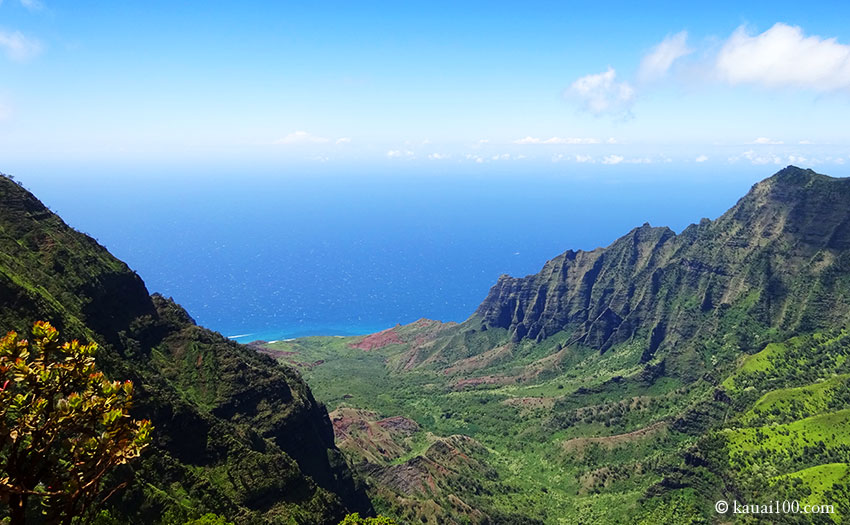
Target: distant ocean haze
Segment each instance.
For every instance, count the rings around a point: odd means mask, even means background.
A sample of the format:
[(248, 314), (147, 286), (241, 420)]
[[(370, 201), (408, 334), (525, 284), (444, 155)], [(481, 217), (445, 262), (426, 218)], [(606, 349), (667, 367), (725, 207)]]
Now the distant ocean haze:
[(702, 217), (716, 218), (755, 182), (771, 173), (751, 172), (715, 180), (703, 175), (650, 177), (645, 170), (634, 177), (577, 176), (569, 173), (432, 175), (421, 173), (398, 175), (272, 175), (143, 177), (138, 174), (121, 179), (90, 176), (19, 178), (76, 229), (90, 234), (140, 274), (151, 291), (174, 297), (201, 324), (242, 341), (282, 339), (307, 335), (350, 335), (368, 333), (424, 317), (446, 321), (463, 321), (473, 312), (500, 274), (525, 275), (538, 271), (545, 261), (568, 249), (590, 249), (606, 245), (643, 222), (669, 226), (678, 232)]

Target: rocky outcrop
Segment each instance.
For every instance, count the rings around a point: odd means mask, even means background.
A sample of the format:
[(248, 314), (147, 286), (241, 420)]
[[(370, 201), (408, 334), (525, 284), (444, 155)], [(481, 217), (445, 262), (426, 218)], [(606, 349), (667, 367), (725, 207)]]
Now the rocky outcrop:
[(642, 225), (607, 247), (589, 251), (569, 251), (547, 262), (539, 273), (521, 278), (501, 276), (467, 324), (477, 329), (506, 328), (514, 341), (542, 339), (564, 330), (572, 334), (569, 343), (578, 343), (604, 351), (617, 344), (635, 340), (642, 345), (644, 362), (707, 334), (725, 333), (746, 350), (761, 342), (749, 339), (753, 333), (771, 330), (784, 334), (834, 325), (850, 314), (850, 285), (847, 278), (850, 256), (850, 179), (836, 179), (790, 166), (758, 184), (731, 209), (715, 221), (705, 219), (677, 235), (669, 229)]

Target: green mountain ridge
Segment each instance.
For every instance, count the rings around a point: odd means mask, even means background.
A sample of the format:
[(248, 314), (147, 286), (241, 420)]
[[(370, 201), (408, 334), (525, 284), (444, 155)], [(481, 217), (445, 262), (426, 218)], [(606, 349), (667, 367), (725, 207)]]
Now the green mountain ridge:
[(153, 447), (137, 461), (117, 471), (110, 481), (112, 486), (127, 480), (131, 484), (108, 501), (107, 507), (115, 519), (128, 523), (181, 523), (211, 511), (240, 523), (337, 523), (350, 511), (372, 513), (371, 505), (334, 444), (332, 427), (325, 409), (296, 372), (197, 325), (179, 305), (157, 294), (150, 295), (139, 277), (89, 236), (74, 231), (26, 190), (8, 178), (0, 176), (0, 325), (4, 333), (12, 329), (26, 335), (35, 320), (50, 320), (67, 339), (96, 340), (102, 347), (97, 360), (110, 378), (133, 379), (137, 389), (134, 417), (150, 418), (155, 426)]
[[(688, 342), (722, 330), (725, 337), (735, 337), (744, 350), (751, 350), (763, 343), (752, 338), (753, 332), (772, 332), (779, 338), (800, 331), (810, 331), (846, 322), (850, 304), (847, 296), (835, 292), (848, 286), (846, 251), (850, 248), (850, 180), (833, 178), (790, 166), (758, 184), (731, 209), (715, 221), (703, 220), (677, 235), (669, 228), (652, 228), (646, 223), (607, 247), (589, 252), (569, 251), (548, 262), (538, 274), (522, 278), (501, 277), (474, 315), (484, 328), (506, 328), (515, 340), (525, 338), (540, 339), (563, 330), (572, 331), (574, 341), (601, 351), (635, 340), (645, 345), (644, 362), (667, 353)], [(729, 326), (732, 317), (743, 317), (745, 322)]]
[[(461, 324), (422, 320), (365, 337), (304, 339), (256, 346), (266, 353), (301, 369), (317, 395), (339, 414), (375, 414), (358, 423), (365, 429), (398, 416), (411, 420), (418, 430), (389, 440), (384, 431), (356, 435), (336, 429), (344, 454), (366, 480), (377, 509), (410, 523), (671, 523), (747, 522), (746, 518), (716, 514), (713, 503), (720, 499), (756, 502), (786, 498), (835, 505), (841, 514), (779, 517), (793, 523), (840, 523), (848, 505), (850, 445), (843, 430), (826, 434), (824, 428), (847, 425), (843, 376), (848, 373), (844, 330), (850, 323), (850, 179), (837, 179), (791, 166), (761, 182), (717, 220), (704, 219), (680, 232), (643, 225), (606, 247), (587, 252), (568, 251), (546, 263), (540, 273), (520, 278), (502, 276), (474, 314)], [(386, 476), (386, 465), (428, 459), (426, 442), (456, 435), (468, 436), (485, 448), (474, 464), (481, 484), (476, 490), (452, 484), (452, 473), (434, 481), (440, 492), (411, 494)], [(801, 390), (812, 400), (800, 402)]]
[(406, 523), (450, 524), (605, 523), (759, 523), (759, 519), (716, 513), (715, 500), (757, 503), (786, 499), (833, 506), (834, 513), (772, 516), (770, 522), (841, 523), (850, 511), (850, 442), (847, 387), (850, 370), (850, 182), (790, 166), (758, 184), (725, 214), (713, 221), (705, 219), (679, 233), (643, 225), (603, 249), (565, 253), (546, 263), (540, 273), (520, 278), (502, 276), (473, 315), (461, 324), (422, 320), (366, 336), (309, 338), (243, 346), (201, 327), (174, 301), (148, 291), (138, 276), (89, 237), (71, 229), (20, 186), (0, 176), (0, 319), (3, 329), (26, 332), (36, 318), (51, 320), (65, 336), (96, 341), (103, 346), (98, 361), (110, 377), (133, 379), (139, 393), (133, 414), (154, 420), (154, 446), (141, 459), (114, 471), (107, 488), (130, 482), (105, 504), (113, 523), (182, 523), (211, 511), (239, 523), (337, 523), (348, 511), (381, 512)]

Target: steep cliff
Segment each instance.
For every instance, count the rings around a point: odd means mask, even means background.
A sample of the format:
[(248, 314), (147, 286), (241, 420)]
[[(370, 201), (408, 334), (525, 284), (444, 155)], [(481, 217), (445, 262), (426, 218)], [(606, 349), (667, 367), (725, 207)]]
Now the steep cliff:
[(212, 511), (242, 523), (288, 522), (305, 523), (336, 523), (349, 511), (371, 512), (371, 505), (334, 444), (333, 429), (325, 410), (296, 372), (200, 326), (176, 303), (158, 295), (151, 296), (138, 276), (93, 239), (70, 228), (26, 190), (8, 178), (0, 176), (0, 330), (26, 333), (36, 319), (50, 320), (65, 336), (97, 341), (102, 347), (98, 361), (110, 377), (134, 379), (138, 387), (135, 415), (152, 419), (155, 426), (154, 445), (138, 462), (117, 472), (110, 483), (130, 482), (129, 486), (108, 501), (112, 513), (131, 523), (177, 522)]
[(539, 273), (521, 278), (501, 277), (468, 323), (482, 328), (506, 328), (514, 341), (545, 338), (563, 330), (570, 333), (572, 341), (605, 351), (615, 344), (636, 341), (643, 345), (644, 362), (682, 345), (721, 333), (728, 341), (747, 351), (763, 344), (764, 337), (781, 338), (788, 334), (835, 325), (847, 319), (850, 309), (848, 269), (850, 256), (850, 180), (833, 178), (790, 166), (758, 184), (731, 209), (715, 221), (705, 219), (676, 235), (670, 228), (638, 227), (608, 246), (588, 252), (571, 250), (547, 262)]

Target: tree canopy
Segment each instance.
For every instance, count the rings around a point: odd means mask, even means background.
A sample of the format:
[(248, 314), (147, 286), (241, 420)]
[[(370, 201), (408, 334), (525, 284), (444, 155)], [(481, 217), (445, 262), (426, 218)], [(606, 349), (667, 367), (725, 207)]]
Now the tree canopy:
[(397, 522), (390, 518), (382, 516), (379, 516), (374, 518), (368, 517), (364, 518), (360, 517), (359, 513), (353, 513), (346, 516), (344, 520), (338, 525), (397, 525)]

